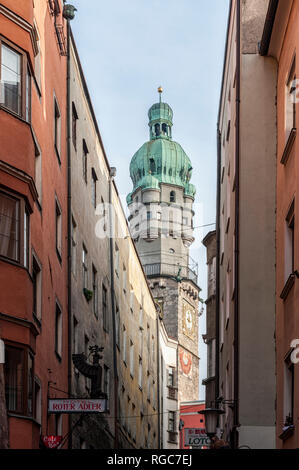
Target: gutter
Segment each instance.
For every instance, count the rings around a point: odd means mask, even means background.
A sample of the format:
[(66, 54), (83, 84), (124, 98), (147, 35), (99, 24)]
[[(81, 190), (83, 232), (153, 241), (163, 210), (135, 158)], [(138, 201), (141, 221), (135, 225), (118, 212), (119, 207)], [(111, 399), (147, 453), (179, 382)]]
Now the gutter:
[(268, 10), (266, 17), (264, 28), (262, 39), (259, 46), (259, 52), (261, 56), (266, 56), (268, 53), (269, 48), (276, 16), (277, 11), (279, 4), (279, 0), (270, 0)]

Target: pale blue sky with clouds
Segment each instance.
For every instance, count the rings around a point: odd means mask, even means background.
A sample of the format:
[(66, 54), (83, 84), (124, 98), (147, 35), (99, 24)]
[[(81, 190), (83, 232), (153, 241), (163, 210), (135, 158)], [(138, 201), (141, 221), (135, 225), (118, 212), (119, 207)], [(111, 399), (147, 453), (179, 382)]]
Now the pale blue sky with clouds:
[[(221, 81), (229, 0), (112, 0), (108, 1), (94, 0), (69, 0), (78, 9), (72, 27), (106, 152), (111, 165), (117, 168), (116, 183), (120, 193), (125, 197), (132, 187), (129, 172), (129, 164), (132, 156), (149, 137), (147, 112), (150, 106), (158, 100), (157, 88), (162, 84), (164, 91), (162, 97), (174, 110), (173, 139), (180, 143), (190, 158), (194, 167), (192, 181), (197, 186), (195, 226), (215, 222), (216, 198), (216, 127)], [(215, 227), (195, 230), (196, 241), (190, 254), (199, 264), (199, 284), (203, 289), (202, 296), (206, 298), (206, 254), (201, 242), (206, 233)], [(201, 361), (200, 382), (206, 375), (206, 350), (201, 344), (200, 349)], [(200, 318), (200, 334), (205, 333), (205, 316)], [(200, 398), (204, 400), (204, 387), (200, 387)]]

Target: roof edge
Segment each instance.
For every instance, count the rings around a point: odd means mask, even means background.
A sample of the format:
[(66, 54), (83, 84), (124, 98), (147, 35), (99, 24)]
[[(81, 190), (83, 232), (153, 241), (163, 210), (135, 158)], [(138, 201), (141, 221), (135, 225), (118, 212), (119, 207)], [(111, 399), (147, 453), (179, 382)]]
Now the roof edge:
[(266, 17), (263, 33), (259, 49), (259, 52), (261, 56), (266, 56), (268, 53), (270, 45), (272, 34), (279, 2), (279, 0), (270, 0), (269, 2), (268, 11)]

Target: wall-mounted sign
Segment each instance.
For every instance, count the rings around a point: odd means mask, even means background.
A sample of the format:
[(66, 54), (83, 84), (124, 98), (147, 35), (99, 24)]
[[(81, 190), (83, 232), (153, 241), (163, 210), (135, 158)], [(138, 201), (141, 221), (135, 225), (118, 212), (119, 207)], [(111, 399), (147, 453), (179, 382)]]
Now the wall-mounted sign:
[(195, 428), (186, 429), (184, 430), (185, 440), (185, 446), (200, 447), (206, 447), (210, 446), (211, 442), (211, 441), (207, 435), (205, 429)]
[(50, 449), (55, 449), (59, 446), (62, 441), (63, 437), (62, 436), (48, 435), (50, 436), (44, 435), (46, 436), (42, 436), (42, 441), (45, 446), (46, 447)]
[(106, 407), (107, 399), (49, 399), (48, 406), (48, 412), (51, 413), (100, 413), (106, 411)]

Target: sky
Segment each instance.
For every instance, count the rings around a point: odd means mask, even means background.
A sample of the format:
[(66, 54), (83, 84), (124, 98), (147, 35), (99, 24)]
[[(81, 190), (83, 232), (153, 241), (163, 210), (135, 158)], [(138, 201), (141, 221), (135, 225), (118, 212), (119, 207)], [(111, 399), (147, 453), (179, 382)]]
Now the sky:
[[(136, 151), (149, 139), (148, 110), (158, 99), (157, 89), (161, 84), (163, 91), (162, 100), (170, 105), (174, 113), (173, 139), (181, 144), (191, 160), (193, 167), (192, 183), (197, 187), (194, 227), (215, 223), (216, 203), (216, 129), (222, 74), (229, 0), (131, 0), (69, 0), (77, 9), (76, 16), (71, 24), (107, 156), (111, 166), (117, 167), (116, 183), (125, 208), (125, 197), (132, 189), (129, 171), (130, 160)], [(216, 229), (214, 225), (194, 230), (196, 240), (189, 253), (199, 263), (199, 285), (202, 289), (201, 296), (205, 301), (207, 292), (206, 250), (201, 243), (208, 231)], [(206, 332), (205, 314), (199, 318), (200, 339), (200, 399), (204, 399), (204, 388), (201, 384), (202, 379), (206, 378), (206, 349), (200, 336)]]

